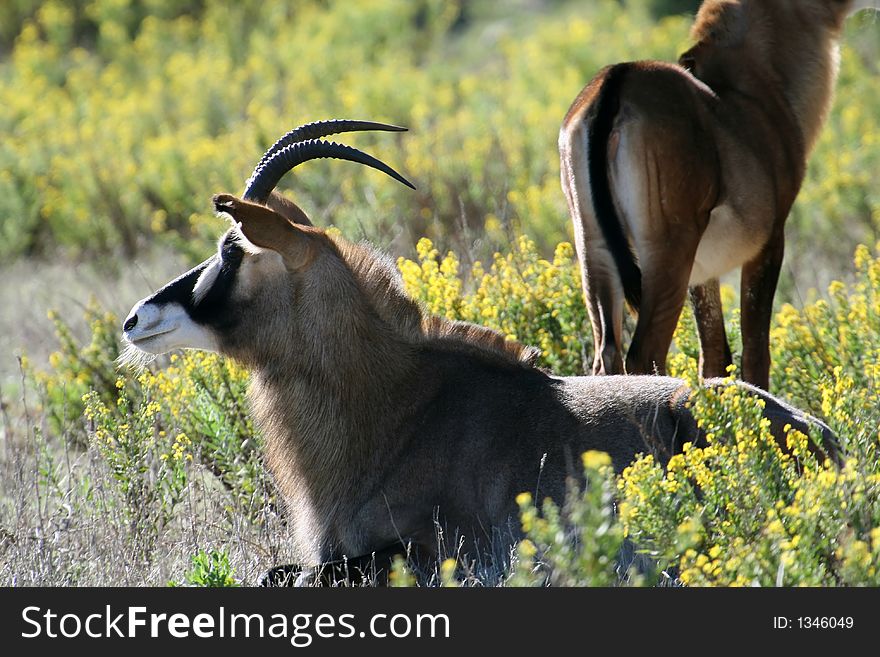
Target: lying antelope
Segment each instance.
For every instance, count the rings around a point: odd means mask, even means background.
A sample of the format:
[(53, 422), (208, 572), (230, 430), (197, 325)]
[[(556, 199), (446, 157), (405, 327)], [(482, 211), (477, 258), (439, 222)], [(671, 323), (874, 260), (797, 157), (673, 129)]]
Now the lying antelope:
[[(405, 292), (394, 264), (367, 246), (356, 245), (313, 226), (300, 207), (273, 191), (282, 175), (307, 160), (322, 157), (344, 158), (372, 166), (406, 183), (405, 179), (387, 165), (355, 149), (323, 141), (319, 137), (345, 130), (396, 128), (370, 122), (320, 122), (292, 131), (261, 160), (241, 198), (226, 194), (214, 196), (214, 210), (234, 221), (213, 256), (134, 306), (123, 327), (129, 361), (181, 347), (214, 350), (240, 361), (253, 371), (249, 399), (265, 440), (267, 462), (288, 504), (297, 551), (303, 564), (318, 565), (346, 556), (352, 564), (368, 562), (373, 552), (386, 559), (411, 543), (423, 556), (436, 554), (436, 525), (459, 530), (472, 547), (498, 533), (519, 536), (515, 495), (524, 491), (562, 501), (568, 477), (579, 475), (580, 454), (588, 450), (606, 451), (619, 472), (639, 453), (653, 452), (663, 462), (686, 442), (702, 439), (686, 406), (688, 391), (681, 380), (661, 377), (554, 377), (534, 367), (535, 351), (485, 328), (427, 315)], [(780, 434), (785, 423), (803, 429), (816, 425), (832, 438), (824, 425), (754, 388), (766, 403), (766, 413)]]
[[(593, 373), (663, 373), (673, 333), (690, 287), (701, 347), (701, 371), (706, 377), (723, 375), (732, 360), (723, 322), (718, 280), (721, 275), (742, 266), (741, 283), (743, 347), (742, 378), (766, 390), (769, 383), (769, 328), (773, 299), (783, 258), (784, 224), (801, 185), (807, 160), (830, 106), (838, 65), (838, 41), (846, 15), (877, 4), (870, 0), (704, 0), (691, 33), (696, 45), (681, 57), (679, 66), (655, 61), (617, 64), (604, 69), (581, 91), (564, 120), (559, 137), (562, 184), (572, 216), (584, 290), (594, 334)], [(624, 367), (621, 339), (624, 300), (639, 315)]]

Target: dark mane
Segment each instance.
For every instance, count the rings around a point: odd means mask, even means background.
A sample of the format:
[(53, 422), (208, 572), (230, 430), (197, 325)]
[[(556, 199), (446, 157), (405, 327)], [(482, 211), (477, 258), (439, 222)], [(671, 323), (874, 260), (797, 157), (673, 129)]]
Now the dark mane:
[(403, 335), (414, 342), (439, 342), (445, 347), (471, 353), (477, 352), (498, 357), (512, 363), (533, 366), (541, 354), (539, 349), (507, 338), (498, 331), (468, 322), (451, 320), (430, 314), (405, 291), (400, 274), (392, 260), (367, 243), (354, 244), (341, 238), (331, 236), (341, 258), (348, 266), (378, 315)]

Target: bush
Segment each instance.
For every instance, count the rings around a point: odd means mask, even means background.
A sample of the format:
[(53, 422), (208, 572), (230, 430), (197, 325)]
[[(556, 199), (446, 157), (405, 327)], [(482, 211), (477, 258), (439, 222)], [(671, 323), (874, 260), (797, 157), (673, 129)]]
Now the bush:
[(496, 253), (487, 272), (480, 261), (474, 262), (469, 274), (461, 278), (459, 258), (451, 251), (442, 258), (429, 239), (423, 238), (417, 244), (418, 262), (400, 257), (398, 264), (407, 290), (415, 297), (423, 301), (430, 312), (447, 318), (474, 322), (500, 331), (509, 339), (540, 347), (542, 364), (560, 374), (580, 374), (586, 355), (591, 352), (591, 336), (588, 319), (582, 296), (577, 265), (572, 245), (560, 242), (551, 261), (540, 258), (534, 242), (523, 235), (517, 241), (516, 246), (509, 254)]
[[(209, 469), (226, 489), (236, 496), (256, 518), (273, 499), (272, 485), (262, 465), (259, 447), (261, 440), (247, 410), (246, 390), (249, 380), (247, 372), (233, 362), (211, 353), (189, 351), (171, 356), (143, 372), (117, 377), (114, 372), (119, 354), (117, 318), (111, 313), (103, 312), (92, 302), (85, 312), (92, 339), (85, 346), (79, 345), (68, 325), (53, 314), (60, 349), (49, 356), (51, 370), (42, 371), (30, 366), (25, 359), (27, 373), (41, 390), (42, 408), (35, 409), (49, 419), (54, 433), (66, 432), (83, 447), (89, 439), (110, 466), (133, 514), (155, 506), (167, 521), (187, 481), (186, 462), (194, 460)], [(82, 417), (86, 420), (81, 424), (70, 422)]]
[[(84, 408), (83, 396), (89, 391), (109, 405), (115, 401), (117, 393), (117, 379), (115, 375), (115, 362), (119, 355), (117, 318), (114, 314), (101, 309), (93, 298), (86, 308), (83, 316), (92, 336), (87, 344), (81, 346), (74, 336), (70, 326), (53, 311), (47, 313), (54, 326), (59, 348), (49, 356), (50, 371), (42, 371), (32, 366), (26, 357), (23, 360), (25, 374), (43, 391), (43, 409), (55, 433), (82, 417)], [(77, 437), (82, 436), (84, 427), (74, 425)], [(136, 382), (130, 391), (135, 397), (139, 395)]]
[[(212, 549), (210, 552), (201, 551), (191, 557), (191, 569), (185, 576), (185, 584), (190, 586), (215, 588), (222, 587), (235, 587), (240, 586), (234, 576), (234, 570), (230, 564), (228, 553)], [(179, 582), (169, 582), (174, 586), (180, 586)]]
[(533, 586), (548, 583), (554, 586), (607, 586), (625, 582), (636, 585), (643, 580), (633, 572), (621, 571), (620, 565), (616, 561), (624, 542), (623, 530), (615, 515), (614, 504), (615, 480), (609, 456), (602, 452), (586, 452), (582, 458), (586, 483), (581, 491), (572, 484), (565, 505), (561, 509), (549, 499), (543, 501), (539, 509), (534, 503), (530, 493), (524, 492), (517, 499), (521, 513), (522, 529), (526, 536), (517, 546), (514, 572), (509, 582), (511, 586)]
[(688, 448), (670, 461), (665, 471), (646, 456), (627, 469), (620, 480), (621, 514), (628, 536), (661, 559), (678, 567), (684, 583), (706, 585), (877, 585), (880, 562), (880, 468), (877, 457), (880, 420), (880, 391), (877, 364), (880, 353), (880, 260), (863, 246), (856, 250), (857, 280), (850, 286), (837, 282), (831, 285), (828, 298), (807, 305), (801, 312), (787, 305), (777, 315), (772, 335), (775, 391), (822, 415), (838, 435), (844, 448), (844, 466), (839, 469), (829, 462), (819, 462), (807, 448), (807, 437), (793, 430), (787, 438), (791, 455), (780, 451), (761, 416), (761, 402), (732, 387), (716, 390), (699, 389), (692, 400), (694, 411), (710, 442), (705, 448)]
[[(353, 7), (342, 0), (286, 2), (185, 2), (122, 0), (71, 3), (48, 0), (13, 3), (4, 29), (17, 31), (11, 56), (0, 63), (0, 129), (6, 137), (0, 145), (0, 257), (65, 250), (99, 255), (120, 248), (131, 254), (148, 241), (188, 251), (201, 250), (216, 234), (208, 200), (219, 191), (238, 191), (264, 148), (294, 124), (338, 115), (386, 120), (410, 126), (408, 135), (348, 136), (351, 143), (370, 149), (413, 179), (419, 189), (415, 194), (374, 173), (355, 173), (349, 164), (315, 162), (296, 174), (296, 195), (319, 223), (334, 222), (350, 235), (366, 233), (373, 241), (408, 244), (425, 234), (442, 248), (476, 248), (480, 258), (507, 244), (511, 226), (532, 235), (543, 252), (568, 236), (567, 211), (560, 188), (556, 138), (563, 116), (580, 89), (601, 68), (610, 62), (650, 58), (675, 60), (687, 45), (688, 19), (675, 16), (655, 25), (645, 13), (614, 1), (545, 4), (540, 19), (481, 24), (478, 11), (461, 27), (461, 2), (378, 0)], [(860, 56), (856, 37), (871, 39), (875, 28), (865, 19), (853, 19), (851, 47), (845, 47), (837, 101), (812, 161), (804, 189), (793, 213), (789, 263), (810, 254), (811, 274), (821, 268), (813, 245), (822, 243), (829, 264), (839, 270), (855, 240), (872, 239), (880, 218), (880, 202), (868, 173), (879, 168), (880, 78), (872, 73), (873, 49)]]
[[(670, 357), (670, 369), (691, 381), (694, 393), (690, 404), (710, 443), (701, 449), (689, 445), (663, 469), (649, 455), (636, 461), (617, 482), (622, 529), (609, 513), (610, 501), (597, 472), (588, 473), (586, 490), (561, 510), (548, 501), (537, 507), (526, 494), (521, 499), (524, 526), (529, 538), (519, 546), (513, 583), (608, 583), (616, 580), (613, 565), (624, 534), (663, 567), (672, 566), (683, 583), (694, 585), (876, 585), (880, 561), (880, 468), (877, 457), (880, 420), (880, 258), (861, 245), (855, 255), (856, 279), (851, 285), (834, 282), (827, 298), (808, 304), (800, 311), (786, 304), (775, 318), (772, 341), (774, 391), (826, 419), (840, 438), (844, 452), (843, 468), (819, 460), (807, 447), (811, 438), (792, 430), (787, 438), (789, 452), (781, 450), (762, 415), (762, 402), (734, 386), (708, 390), (699, 385), (697, 370), (699, 349), (691, 313), (685, 313), (676, 333), (676, 347)], [(542, 275), (524, 276), (533, 244), (521, 237), (517, 253), (497, 256), (489, 274), (476, 262), (468, 284), (461, 280), (454, 253), (442, 258), (427, 240), (418, 244), (419, 262), (399, 261), (408, 288), (434, 312), (496, 326), (512, 336), (539, 342), (553, 332), (543, 327), (541, 318), (554, 317), (554, 311), (577, 301), (575, 262), (556, 260), (554, 278), (568, 280), (569, 292), (557, 296), (542, 288)], [(550, 340), (542, 357), (565, 370), (565, 360), (556, 360), (566, 347)], [(733, 346), (738, 345), (738, 311), (728, 311)], [(725, 307), (733, 307), (732, 290), (724, 288)], [(493, 274), (503, 283), (487, 287), (485, 276)], [(556, 254), (571, 253), (568, 245), (560, 245)], [(489, 299), (485, 306), (474, 299)]]

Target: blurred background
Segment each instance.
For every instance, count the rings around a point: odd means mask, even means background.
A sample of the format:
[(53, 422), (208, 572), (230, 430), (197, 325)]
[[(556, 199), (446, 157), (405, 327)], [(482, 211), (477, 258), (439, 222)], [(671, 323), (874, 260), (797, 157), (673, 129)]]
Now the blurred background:
[[(4, 0), (0, 7), (0, 271), (2, 278), (1, 373), (6, 383), (18, 376), (14, 356), (24, 350), (39, 361), (55, 346), (46, 310), (54, 307), (75, 326), (90, 295), (117, 315), (184, 267), (207, 256), (225, 226), (210, 213), (210, 196), (221, 191), (238, 192), (263, 150), (288, 129), (305, 122), (334, 117), (364, 118), (407, 125), (410, 133), (346, 135), (344, 140), (385, 160), (418, 185), (414, 193), (378, 173), (346, 163), (316, 161), (286, 177), (281, 186), (322, 226), (337, 226), (348, 238), (369, 240), (397, 255), (413, 256), (418, 236), (430, 236), (441, 253), (453, 248), (465, 265), (509, 249), (514, 234), (527, 233), (549, 257), (558, 241), (570, 239), (570, 224), (558, 178), (557, 134), (561, 120), (578, 91), (602, 66), (615, 61), (651, 58), (674, 60), (686, 47), (696, 0), (376, 0), (365, 2), (336, 0)], [(788, 250), (779, 301), (801, 300), (849, 270), (855, 244), (876, 242), (880, 225), (880, 21), (864, 14), (848, 21), (835, 109), (811, 160), (808, 177), (788, 227)]]

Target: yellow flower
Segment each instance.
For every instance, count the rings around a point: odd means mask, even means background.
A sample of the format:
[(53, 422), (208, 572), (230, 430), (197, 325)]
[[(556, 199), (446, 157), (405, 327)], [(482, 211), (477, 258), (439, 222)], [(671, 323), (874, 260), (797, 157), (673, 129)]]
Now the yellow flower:
[(585, 468), (593, 470), (597, 470), (603, 467), (611, 466), (611, 457), (605, 452), (592, 450), (585, 452), (582, 456), (582, 461)]
[(526, 558), (529, 559), (533, 558), (537, 554), (537, 549), (533, 542), (529, 539), (525, 539), (519, 542), (519, 553)]
[(516, 502), (518, 506), (522, 507), (530, 505), (532, 502), (532, 497), (531, 493), (527, 492), (522, 492), (516, 496)]

